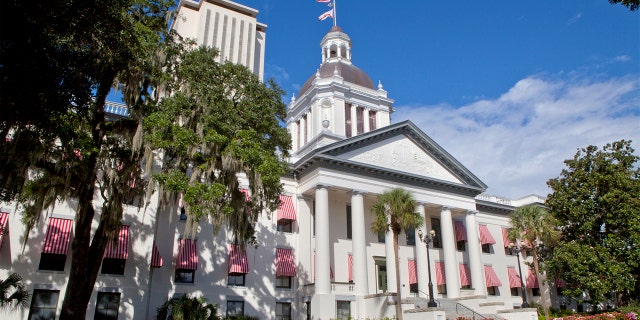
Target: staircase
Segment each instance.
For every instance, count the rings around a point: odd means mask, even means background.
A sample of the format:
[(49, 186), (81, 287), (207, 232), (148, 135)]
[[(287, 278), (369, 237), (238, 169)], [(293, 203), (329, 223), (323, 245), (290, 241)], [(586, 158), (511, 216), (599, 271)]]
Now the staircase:
[(439, 307), (442, 308), (446, 313), (446, 320), (454, 320), (460, 317), (463, 317), (467, 319), (473, 319), (477, 320), (486, 319), (495, 319), (493, 320), (503, 319), (499, 316), (494, 314), (481, 314), (469, 308), (459, 304), (459, 299), (438, 299)]

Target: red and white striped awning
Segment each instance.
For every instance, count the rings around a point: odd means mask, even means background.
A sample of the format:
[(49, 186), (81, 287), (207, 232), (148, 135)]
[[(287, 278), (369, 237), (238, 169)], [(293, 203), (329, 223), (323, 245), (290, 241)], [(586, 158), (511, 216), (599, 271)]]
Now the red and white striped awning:
[(502, 228), (502, 230), (503, 244), (506, 249), (507, 246), (508, 248), (511, 241), (510, 242), (508, 235), (509, 229), (505, 228)]
[(460, 241), (467, 240), (467, 237), (466, 228), (463, 222), (461, 221), (455, 221), (454, 224), (455, 235), (456, 241)]
[(285, 276), (296, 277), (296, 270), (295, 263), (293, 258), (292, 249), (280, 248), (276, 248), (276, 276)]
[(0, 212), (0, 246), (2, 245), (2, 241), (5, 229), (8, 229), (8, 218), (9, 214), (5, 212)]
[(436, 275), (436, 284), (438, 285), (442, 285), (446, 284), (446, 279), (445, 275), (444, 262), (437, 262), (435, 263)]
[(231, 245), (229, 255), (228, 262), (229, 266), (228, 270), (229, 274), (235, 273), (236, 274), (245, 274), (249, 273), (248, 259), (247, 258), (246, 249), (244, 250), (240, 246), (236, 245)]
[(249, 191), (248, 189), (240, 188), (239, 191), (245, 195), (245, 199), (248, 203), (251, 199), (250, 194), (249, 195)]
[(496, 242), (494, 238), (492, 236), (487, 226), (485, 225), (479, 225), (479, 229), (481, 244), (495, 244)]
[(529, 270), (526, 282), (527, 288), (539, 288), (539, 285), (538, 280), (535, 274), (534, 270), (530, 269)]
[(348, 281), (351, 282), (353, 281), (353, 259), (352, 254), (348, 254)]
[(296, 213), (291, 196), (280, 195), (279, 198), (281, 203), (278, 208), (277, 211), (277, 220), (285, 219), (292, 220), (296, 220)]
[(561, 279), (555, 279), (554, 282), (555, 287), (558, 288), (562, 288), (566, 286), (567, 284), (567, 282), (565, 280)]
[(117, 238), (115, 240), (115, 245), (113, 241), (109, 241), (103, 257), (108, 258), (121, 259), (126, 260), (128, 256), (129, 229), (129, 226), (125, 225), (122, 225)]
[[(316, 274), (316, 254), (314, 250), (313, 262), (314, 274), (314, 280), (315, 282)], [(330, 265), (330, 279), (333, 280), (334, 280), (334, 273), (332, 268)]]
[(409, 280), (409, 284), (415, 284), (418, 282), (417, 275), (417, 270), (416, 261), (411, 259), (409, 259), (408, 262)]
[(154, 268), (158, 268), (163, 266), (163, 261), (162, 257), (159, 252), (159, 251), (155, 242), (154, 241), (153, 245), (151, 261), (151, 267)]
[(198, 266), (197, 240), (191, 239), (178, 239), (179, 246), (178, 247), (178, 253), (176, 265), (176, 269), (196, 270)]
[(469, 266), (466, 264), (459, 264), (460, 284), (462, 286), (470, 286), (471, 284), (471, 275)]
[(485, 276), (486, 286), (489, 287), (497, 287), (501, 286), (501, 283), (498, 277), (491, 265), (486, 265), (484, 266)]
[(73, 223), (73, 220), (67, 219), (53, 218), (49, 218), (48, 227), (45, 237), (43, 248), (43, 253), (57, 254), (67, 254), (68, 247)]
[(515, 268), (513, 267), (509, 267), (507, 268), (508, 272), (509, 282), (510, 288), (518, 288), (522, 286), (519, 274)]

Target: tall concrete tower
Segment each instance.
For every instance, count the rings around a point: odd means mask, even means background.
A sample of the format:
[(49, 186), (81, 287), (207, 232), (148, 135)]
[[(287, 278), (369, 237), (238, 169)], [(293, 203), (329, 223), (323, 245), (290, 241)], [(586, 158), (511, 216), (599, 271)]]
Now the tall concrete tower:
[(257, 21), (258, 10), (228, 0), (202, 0), (198, 1), (188, 0), (182, 0), (179, 5), (178, 14), (172, 26), (181, 36), (195, 40), (197, 44), (218, 48), (220, 52), (220, 62), (228, 61), (246, 66), (262, 80), (264, 75), (264, 63), (266, 32), (267, 26)]

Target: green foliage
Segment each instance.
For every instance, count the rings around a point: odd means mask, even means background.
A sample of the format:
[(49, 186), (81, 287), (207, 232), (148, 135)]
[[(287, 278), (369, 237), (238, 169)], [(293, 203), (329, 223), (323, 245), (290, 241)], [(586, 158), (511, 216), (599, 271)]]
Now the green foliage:
[[(280, 126), (286, 115), (285, 105), (280, 101), (284, 92), (271, 80), (264, 84), (246, 67), (230, 63), (219, 64), (216, 49), (198, 47), (184, 53), (180, 58), (181, 62), (176, 68), (174, 81), (166, 86), (168, 96), (145, 120), (145, 130), (148, 150), (163, 149), (162, 171), (153, 176), (161, 187), (161, 195), (170, 206), (182, 194), (189, 221), (194, 223), (207, 216), (211, 217), (216, 231), (224, 224), (233, 231), (237, 242), (242, 243), (253, 238), (255, 221), (263, 210), (273, 211), (277, 208), (282, 187), (279, 179), (288, 168), (282, 158), (290, 147), (290, 138), (286, 129)], [(247, 200), (245, 194), (239, 191), (239, 173), (248, 179), (251, 198)]]
[(614, 4), (620, 4), (626, 7), (631, 11), (635, 11), (639, 9), (637, 8), (640, 8), (640, 0), (609, 0), (609, 3)]
[(548, 262), (550, 274), (554, 277), (568, 281), (567, 290), (574, 294), (588, 292), (589, 301), (595, 303), (611, 298), (609, 293), (613, 291), (618, 292), (618, 303), (624, 305), (632, 299), (638, 300), (640, 292), (640, 209), (640, 170), (638, 166), (639, 157), (635, 155), (630, 141), (621, 140), (604, 146), (601, 150), (593, 146), (578, 150), (574, 158), (565, 161), (567, 168), (563, 169), (559, 177), (546, 182), (554, 190), (545, 202), (562, 227), (562, 241), (554, 248), (552, 259)]
[[(510, 220), (512, 228), (509, 234), (509, 238), (523, 240), (525, 246), (531, 246), (535, 274), (540, 284), (540, 268), (539, 264), (540, 260), (540, 245), (543, 244), (547, 247), (553, 246), (558, 237), (558, 232), (555, 230), (557, 223), (553, 216), (545, 209), (536, 205), (528, 205), (517, 208), (510, 216)], [(545, 318), (549, 317), (548, 307), (546, 303), (546, 299), (542, 299)]]
[(0, 280), (0, 310), (13, 309), (24, 309), (28, 307), (28, 303), (30, 296), (29, 292), (26, 289), (21, 276), (16, 273), (11, 273), (6, 279)]
[(217, 320), (221, 318), (217, 316), (217, 306), (213, 304), (208, 304), (204, 298), (192, 297), (185, 295), (176, 299), (168, 299), (162, 306), (158, 308), (155, 319), (160, 320)]

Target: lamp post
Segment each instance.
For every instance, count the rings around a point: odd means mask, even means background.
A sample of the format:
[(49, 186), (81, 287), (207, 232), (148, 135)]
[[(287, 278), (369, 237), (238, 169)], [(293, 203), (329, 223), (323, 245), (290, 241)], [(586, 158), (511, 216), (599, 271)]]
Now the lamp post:
[(525, 284), (523, 280), (520, 259), (520, 253), (522, 249), (521, 246), (515, 245), (513, 244), (515, 243), (509, 243), (509, 248), (511, 252), (516, 254), (518, 263), (519, 275), (521, 283), (522, 298), (523, 302), (521, 306), (523, 308), (529, 308), (529, 305), (527, 301)]
[(432, 280), (431, 275), (429, 246), (433, 241), (435, 234), (436, 234), (434, 230), (432, 230), (427, 234), (423, 234), (422, 229), (418, 229), (418, 235), (419, 239), (426, 244), (427, 251), (428, 271), (428, 280), (429, 298), (428, 307), (437, 307), (437, 303), (435, 301), (433, 297), (434, 296)]

